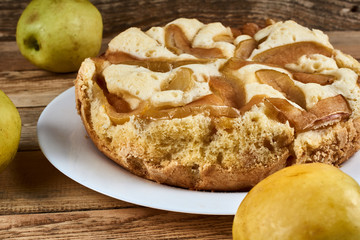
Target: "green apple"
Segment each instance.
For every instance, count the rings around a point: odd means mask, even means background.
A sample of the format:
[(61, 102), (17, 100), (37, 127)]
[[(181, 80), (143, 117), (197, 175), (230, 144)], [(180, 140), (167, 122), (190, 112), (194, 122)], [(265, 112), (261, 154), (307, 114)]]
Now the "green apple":
[(103, 26), (101, 14), (96, 7), (87, 0), (32, 0), (23, 12), (18, 22), (16, 32), (16, 40), (21, 53), (31, 62), (38, 67), (55, 72), (70, 72), (77, 71), (85, 58), (96, 56), (99, 52), (101, 47)]
[(312, 164), (295, 165), (281, 170), (266, 178), (255, 186), (247, 195), (240, 205), (234, 218), (233, 227), (233, 239), (252, 240), (262, 239), (297, 240), (332, 240), (338, 239), (355, 240), (360, 239), (360, 186), (355, 180), (337, 168), (326, 164), (318, 163), (310, 163)]
[(12, 102), (5, 93), (0, 90), (0, 171), (4, 170), (6, 167), (12, 160), (16, 155), (20, 139), (21, 131), (21, 119), (18, 110)]

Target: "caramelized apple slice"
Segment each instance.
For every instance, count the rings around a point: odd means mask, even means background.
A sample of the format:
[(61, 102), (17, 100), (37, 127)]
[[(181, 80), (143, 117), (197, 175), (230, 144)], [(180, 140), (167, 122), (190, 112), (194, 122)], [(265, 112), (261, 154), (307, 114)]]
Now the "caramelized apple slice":
[(320, 100), (317, 104), (312, 107), (308, 112), (315, 115), (316, 119), (313, 125), (319, 127), (323, 125), (327, 125), (333, 122), (336, 122), (347, 118), (351, 115), (352, 111), (348, 104), (348, 103), (345, 98), (341, 95), (336, 95), (338, 96), (331, 97), (324, 99)]
[(287, 100), (283, 99), (275, 98), (269, 98), (264, 100), (267, 105), (278, 113), (278, 119), (283, 122), (285, 120), (289, 121), (290, 125), (294, 127), (296, 132), (302, 132), (308, 130), (315, 129), (338, 122), (349, 117), (351, 115), (351, 111), (345, 98), (341, 94), (336, 96), (332, 97), (321, 100), (316, 104), (308, 111), (304, 111), (297, 108), (290, 104)]
[(257, 41), (252, 38), (240, 42), (236, 47), (234, 55), (234, 57), (244, 60), (250, 57), (250, 56), (253, 51), (257, 46)]
[(134, 65), (138, 65), (146, 68), (154, 72), (167, 72), (171, 70), (172, 68), (172, 67), (171, 63), (164, 61), (142, 61), (142, 64), (138, 62), (134, 63)]
[(147, 68), (152, 71), (157, 72), (167, 72), (174, 68), (176, 68), (184, 65), (193, 64), (206, 64), (214, 61), (210, 59), (198, 59), (178, 60), (174, 60), (163, 58), (141, 59), (126, 53), (122, 52), (105, 52), (104, 59), (108, 60), (112, 64), (121, 64), (134, 65), (141, 66)]
[(175, 25), (169, 25), (165, 30), (165, 44), (168, 49), (178, 55), (185, 52), (189, 52), (191, 47), (191, 43), (186, 37), (181, 28)]
[(237, 70), (245, 66), (252, 64), (261, 64), (266, 66), (275, 67), (280, 67), (276, 65), (269, 63), (264, 63), (252, 61), (247, 61), (240, 58), (234, 57), (233, 57), (229, 59), (220, 69), (221, 72), (225, 72), (228, 73), (234, 70)]
[(239, 87), (234, 86), (234, 85), (230, 80), (225, 78), (226, 77), (214, 77), (214, 76), (210, 78), (209, 82), (209, 86), (213, 93), (214, 93), (220, 97), (223, 101), (223, 105), (230, 106), (238, 109), (239, 108), (241, 107), (243, 101), (244, 93), (241, 92)]
[(234, 39), (241, 35), (242, 34), (240, 29), (236, 28), (229, 28), (231, 29), (231, 33), (232, 33)]
[(233, 36), (231, 36), (227, 34), (220, 34), (218, 35), (217, 35), (213, 37), (213, 41), (218, 42), (224, 42), (233, 43), (234, 39)]
[(214, 62), (214, 60), (210, 59), (202, 59), (198, 58), (198, 59), (179, 60), (174, 61), (168, 60), (164, 60), (167, 61), (171, 64), (172, 68), (175, 68), (180, 67), (185, 65), (196, 64), (205, 64)]
[[(131, 111), (129, 104), (120, 97), (117, 96), (113, 94), (110, 94), (106, 88), (104, 88), (104, 85), (94, 84), (93, 87), (93, 93), (95, 98), (98, 99), (105, 108), (105, 110), (109, 117), (111, 121), (117, 124), (122, 124), (128, 121), (129, 121), (131, 115), (143, 108), (140, 103), (140, 106), (136, 111)], [(101, 84), (102, 84), (101, 80), (97, 82)]]
[(219, 96), (215, 94), (209, 94), (186, 105), (187, 107), (191, 107), (205, 105), (221, 106), (225, 106), (226, 105), (224, 101), (224, 99)]
[(268, 19), (270, 18), (266, 19), (265, 23), (267, 27), (268, 26), (275, 24), (277, 21), (273, 20), (275, 19)]
[(262, 69), (264, 70), (259, 70), (255, 73), (261, 83), (267, 84), (271, 86), (275, 89), (283, 93), (286, 98), (294, 102), (303, 108), (306, 109), (306, 101), (305, 96), (302, 90), (294, 84), (294, 83), (287, 74), (283, 73), (274, 70), (266, 69)]
[(230, 28), (234, 39), (237, 37), (242, 34), (241, 30), (237, 28)]
[(108, 102), (116, 112), (124, 113), (125, 112), (130, 112), (131, 110), (130, 105), (123, 99), (114, 94), (112, 94), (108, 92), (104, 92), (106, 98)]
[(273, 109), (272, 112), (277, 112), (277, 119), (281, 122), (289, 121), (290, 125), (295, 128), (295, 132), (300, 132), (311, 128), (316, 118), (313, 114), (309, 114), (309, 113), (303, 110), (301, 110), (297, 108), (288, 102), (287, 100), (278, 98), (268, 98), (266, 99), (265, 100), (265, 104), (269, 107)]
[(196, 57), (201, 58), (224, 58), (224, 55), (223, 55), (221, 50), (217, 48), (208, 48), (210, 49), (202, 48), (194, 48), (191, 46), (191, 42), (187, 39), (184, 33), (181, 28), (176, 25), (172, 24), (172, 25), (167, 26), (165, 30), (165, 44), (168, 49), (178, 55), (184, 53), (190, 54)]
[(265, 95), (257, 95), (253, 96), (250, 100), (250, 101), (240, 108), (240, 112), (243, 114), (251, 109), (254, 105), (258, 105), (260, 103), (264, 101), (267, 96)]
[[(225, 66), (229, 63), (227, 63), (219, 70), (221, 71), (223, 75), (222, 80), (220, 79), (213, 79), (214, 82), (210, 81), (209, 84), (214, 84), (212, 85), (209, 86), (213, 88), (212, 90), (216, 93), (219, 93), (220, 95), (228, 98), (229, 102), (232, 102), (234, 107), (238, 109), (240, 109), (246, 102), (246, 94), (245, 85), (243, 81), (234, 75), (234, 74), (231, 68), (233, 66)], [(232, 90), (225, 90), (229, 89), (232, 88)], [(217, 81), (217, 85), (212, 83), (216, 83)], [(227, 87), (225, 88), (225, 86), (229, 86)]]
[(141, 66), (147, 68), (152, 71), (157, 72), (167, 72), (175, 68), (177, 68), (185, 65), (194, 64), (206, 64), (211, 62), (213, 60), (205, 59), (181, 60), (176, 61), (165, 59), (159, 59), (153, 58), (155, 59), (141, 60), (135, 61), (123, 62), (123, 64), (136, 65)]
[(321, 54), (328, 57), (331, 57), (333, 53), (333, 50), (315, 42), (296, 42), (298, 43), (293, 43), (269, 49), (254, 56), (252, 60), (265, 63), (270, 63), (278, 65), (283, 67), (287, 64), (292, 63), (296, 63), (300, 57), (304, 55)]
[(333, 83), (335, 81), (335, 77), (331, 75), (319, 74), (314, 74), (298, 72), (293, 73), (293, 75), (294, 79), (303, 83), (315, 83), (325, 86), (323, 85), (328, 85)]
[(243, 25), (242, 29), (242, 33), (248, 35), (252, 37), (260, 30), (260, 28), (257, 24), (253, 23), (247, 23)]
[(114, 124), (122, 124), (130, 120), (130, 116), (134, 115), (141, 118), (148, 119), (164, 119), (183, 118), (189, 116), (203, 113), (208, 115), (212, 117), (219, 117), (223, 116), (232, 118), (239, 117), (240, 113), (237, 109), (227, 106), (225, 106), (223, 100), (218, 96), (212, 94), (206, 96), (187, 105), (179, 107), (165, 108), (157, 108), (152, 106), (148, 101), (144, 101), (140, 104), (138, 108), (132, 111), (124, 112), (118, 112), (116, 108), (106, 101), (104, 103), (106, 111), (109, 117)]
[(250, 64), (254, 64), (254, 62), (248, 61), (244, 61), (243, 59), (234, 57), (232, 58), (230, 58), (220, 69), (221, 72), (228, 73), (234, 70), (240, 69), (241, 68), (245, 66)]
[(211, 94), (184, 106), (167, 109), (162, 109), (155, 111), (150, 112), (146, 112), (142, 117), (151, 118), (166, 119), (181, 118), (186, 117), (191, 115), (202, 114), (200, 113), (206, 114), (211, 117), (221, 117), (221, 116), (233, 118), (240, 116), (240, 111), (232, 107), (225, 106), (221, 98), (213, 94)]
[(104, 55), (104, 56), (110, 63), (115, 64), (119, 64), (125, 62), (129, 62), (139, 60), (139, 59), (132, 55), (124, 52), (118, 52), (120, 51), (114, 52), (107, 50)]
[(145, 102), (141, 102), (139, 106), (134, 110), (127, 112), (119, 112), (111, 105), (107, 102), (105, 105), (106, 112), (110, 119), (114, 124), (124, 124), (124, 123), (129, 121), (130, 120), (130, 116), (134, 115), (136, 116), (140, 116), (144, 114), (151, 109), (151, 106), (148, 101), (143, 101)]
[(240, 112), (236, 109), (228, 106), (224, 106), (224, 103), (220, 97), (213, 94), (205, 96), (204, 97), (184, 106), (179, 107), (167, 108), (161, 108), (147, 107), (140, 110), (137, 113), (139, 117), (147, 119), (165, 119), (167, 120), (175, 118), (183, 118), (189, 116), (203, 113), (213, 117), (218, 117), (222, 116), (234, 118), (240, 116)]
[(170, 71), (172, 67), (170, 63), (164, 59), (148, 60), (140, 59), (134, 56), (127, 53), (121, 52), (111, 52), (107, 51), (105, 54), (105, 58), (112, 64), (119, 64), (136, 65), (141, 66), (147, 68), (152, 71), (159, 72), (165, 72)]
[(175, 73), (171, 79), (170, 79), (168, 84), (164, 90), (177, 90), (186, 91), (190, 89), (194, 86), (194, 81), (192, 77), (193, 72), (191, 69), (185, 68), (179, 68)]

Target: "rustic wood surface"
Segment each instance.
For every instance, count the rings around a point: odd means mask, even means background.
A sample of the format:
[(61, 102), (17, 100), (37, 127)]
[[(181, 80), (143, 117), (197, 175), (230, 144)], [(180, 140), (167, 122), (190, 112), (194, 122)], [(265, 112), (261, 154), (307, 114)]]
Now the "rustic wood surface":
[[(30, 63), (19, 53), (15, 40), (16, 22), (29, 1), (1, 0), (0, 5), (0, 87), (12, 100), (18, 108), (22, 119), (22, 136), (17, 156), (5, 171), (0, 174), (0, 239), (159, 239), (231, 239), (231, 229), (233, 216), (214, 216), (178, 213), (142, 207), (105, 196), (84, 187), (64, 175), (52, 166), (39, 149), (36, 131), (37, 120), (42, 111), (53, 98), (73, 85), (77, 73), (56, 74), (41, 70)], [(266, 18), (273, 18), (278, 20), (293, 19), (304, 25), (321, 29), (327, 32), (334, 46), (360, 60), (360, 1), (305, 1), (266, 1), (236, 0), (176, 1), (155, 0), (151, 1), (134, 1), (94, 0), (93, 2), (101, 11), (104, 21), (104, 30), (103, 51), (112, 36), (130, 26), (137, 26), (145, 29), (154, 25), (161, 25), (177, 17), (196, 17), (205, 22), (220, 21), (227, 25), (236, 27), (248, 21), (260, 23)]]

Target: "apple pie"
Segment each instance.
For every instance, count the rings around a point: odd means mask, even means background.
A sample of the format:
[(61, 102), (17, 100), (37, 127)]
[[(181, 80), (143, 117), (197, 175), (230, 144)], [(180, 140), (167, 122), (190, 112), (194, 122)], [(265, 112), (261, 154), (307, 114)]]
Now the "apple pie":
[(360, 63), (350, 56), (334, 49), (327, 36), (321, 30), (311, 30), (292, 21), (267, 21), (262, 28), (250, 22), (238, 29), (227, 27), (220, 23), (203, 23), (195, 19), (179, 18), (163, 26), (153, 27), (146, 31), (133, 27), (122, 32), (110, 41), (106, 52), (99, 57), (86, 59), (79, 70), (75, 83), (77, 108), (88, 134), (98, 149), (125, 169), (141, 177), (164, 184), (195, 190), (226, 191), (239, 191), (250, 188), (267, 176), (289, 165), (318, 162), (339, 166), (360, 148), (360, 89), (359, 85)]

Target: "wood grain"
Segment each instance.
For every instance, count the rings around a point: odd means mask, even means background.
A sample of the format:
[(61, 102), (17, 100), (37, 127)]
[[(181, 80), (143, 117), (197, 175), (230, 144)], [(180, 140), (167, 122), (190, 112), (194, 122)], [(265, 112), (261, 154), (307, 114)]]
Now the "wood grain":
[[(64, 175), (52, 166), (41, 151), (22, 151), (17, 154), (14, 160), (5, 171), (0, 174), (0, 215), (23, 214), (53, 212), (82, 211), (92, 209), (96, 209), (100, 210), (118, 208), (133, 208), (135, 205), (127, 203), (108, 197), (84, 187)], [(78, 200), (81, 196), (81, 201)]]
[(220, 239), (231, 239), (232, 216), (211, 216), (175, 213), (147, 208), (138, 206), (108, 197), (86, 188), (66, 177), (51, 165), (40, 151), (26, 152), (18, 152), (15, 159), (10, 165), (0, 176), (0, 197), (1, 201), (0, 210), (0, 239), (107, 239), (111, 231), (111, 239)]
[[(126, 2), (122, 1), (118, 2), (110, 1), (99, 4), (94, 0), (94, 4), (99, 8), (103, 15), (104, 23), (112, 21), (112, 25), (105, 27), (105, 34), (113, 32), (119, 29), (122, 30), (130, 26), (136, 26), (146, 28), (152, 26), (151, 23), (155, 23), (161, 25), (179, 17), (197, 18), (205, 22), (220, 21), (227, 25), (234, 27), (240, 26), (247, 22), (253, 22), (261, 24), (268, 18), (279, 20), (293, 19), (302, 24), (328, 31), (341, 30), (359, 30), (358, 23), (360, 19), (359, 8), (359, 1), (339, 1), (335, 0), (325, 1), (326, 0), (312, 1), (302, 0), (298, 1), (290, 0), (278, 1), (226, 0), (218, 1), (214, 0), (198, 1), (191, 1), (187, 0), (177, 1), (166, 1), (159, 0), (155, 1), (139, 1), (135, 2), (131, 1)], [(113, 15), (114, 8), (119, 10), (119, 14)], [(141, 16), (148, 16), (145, 21)], [(123, 12), (126, 8), (127, 12)]]
[(7, 216), (0, 216), (0, 236), (5, 239), (210, 239), (231, 239), (232, 216), (212, 216), (185, 214), (142, 208), (134, 209), (120, 209), (88, 211), (77, 211), (66, 213), (34, 214), (15, 215)]
[(360, 31), (334, 31), (332, 32), (325, 32), (328, 34), (330, 41), (335, 48), (340, 50), (344, 52), (345, 53), (349, 54), (355, 58), (359, 60), (360, 60)]
[(39, 150), (39, 146), (37, 136), (37, 121), (45, 107), (30, 107), (26, 108), (18, 108), (22, 122), (21, 137), (18, 151)]

